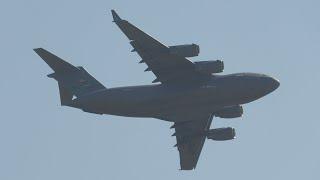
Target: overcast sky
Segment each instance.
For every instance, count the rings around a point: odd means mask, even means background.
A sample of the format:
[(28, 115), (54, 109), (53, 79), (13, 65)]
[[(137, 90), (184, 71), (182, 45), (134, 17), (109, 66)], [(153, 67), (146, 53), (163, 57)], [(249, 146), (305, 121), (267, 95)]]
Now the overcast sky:
[[(300, 180), (305, 179), (320, 179), (320, 129), (319, 109), (320, 49), (320, 2), (315, 0), (271, 0), (267, 1), (245, 0), (230, 0), (182, 1), (162, 0), (158, 1), (142, 0), (129, 1), (117, 0), (82, 1), (48, 0), (2, 0), (0, 4), (0, 59), (1, 63), (0, 126), (0, 180), (38, 180), (75, 179), (79, 180), (100, 179), (157, 179), (161, 180), (166, 179), (257, 179), (261, 180), (280, 179)], [(110, 9), (116, 9), (120, 16), (129, 21), (167, 45), (195, 43), (200, 45), (200, 56), (190, 60), (206, 60), (223, 59), (225, 63), (225, 74), (237, 72), (255, 72), (268, 74), (280, 80), (282, 86), (273, 93), (257, 101), (244, 106), (244, 117), (230, 120), (214, 118), (213, 127), (231, 126), (236, 128), (237, 140), (223, 142), (207, 141), (200, 157), (196, 170), (192, 171), (179, 171), (179, 157), (177, 149), (172, 147), (176, 142), (170, 129), (171, 123), (154, 119), (132, 118), (89, 114), (76, 109), (60, 106), (57, 83), (45, 76), (53, 71), (31, 50), (41, 46), (75, 65), (81, 65), (107, 87), (111, 87), (142, 84), (149, 84), (155, 78), (151, 72), (142, 72), (147, 66), (138, 63), (140, 59), (137, 54), (130, 52), (131, 48), (129, 42), (112, 21)]]

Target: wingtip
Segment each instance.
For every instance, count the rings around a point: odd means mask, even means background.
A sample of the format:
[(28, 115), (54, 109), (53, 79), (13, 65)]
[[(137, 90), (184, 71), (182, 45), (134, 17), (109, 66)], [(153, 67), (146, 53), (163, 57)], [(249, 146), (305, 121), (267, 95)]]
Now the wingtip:
[(40, 53), (45, 49), (41, 48), (34, 48), (33, 51), (39, 55), (39, 53)]
[(33, 50), (36, 52), (40, 50), (42, 48), (34, 48)]
[(116, 12), (116, 11), (112, 9), (111, 11), (113, 18), (113, 22), (116, 22), (122, 20)]

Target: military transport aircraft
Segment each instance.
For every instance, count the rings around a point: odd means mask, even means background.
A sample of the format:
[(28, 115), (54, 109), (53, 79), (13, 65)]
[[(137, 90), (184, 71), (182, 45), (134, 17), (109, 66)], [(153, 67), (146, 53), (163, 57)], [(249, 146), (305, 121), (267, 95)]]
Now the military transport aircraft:
[(119, 17), (116, 12), (112, 10), (113, 21), (129, 39), (133, 49), (142, 59), (139, 63), (144, 63), (149, 67), (144, 71), (152, 71), (156, 77), (152, 85), (111, 88), (107, 88), (90, 75), (83, 67), (76, 67), (70, 64), (42, 48), (33, 49), (55, 72), (47, 76), (58, 81), (61, 105), (77, 108), (89, 113), (117, 115), (119, 116), (155, 118), (175, 123), (170, 127), (175, 129), (176, 145), (179, 151), (181, 170), (193, 170), (196, 166), (206, 138), (218, 141), (231, 140), (235, 138), (235, 129), (230, 127), (224, 128), (210, 129), (213, 117), (228, 118), (234, 118), (241, 117), (243, 113), (242, 105), (258, 99), (277, 89), (279, 85), (279, 81), (267, 75), (252, 73), (241, 73), (226, 75), (216, 75), (224, 70), (224, 63), (220, 60), (192, 62), (186, 58), (199, 55), (199, 46), (195, 44), (168, 46), (161, 43), (127, 21)]

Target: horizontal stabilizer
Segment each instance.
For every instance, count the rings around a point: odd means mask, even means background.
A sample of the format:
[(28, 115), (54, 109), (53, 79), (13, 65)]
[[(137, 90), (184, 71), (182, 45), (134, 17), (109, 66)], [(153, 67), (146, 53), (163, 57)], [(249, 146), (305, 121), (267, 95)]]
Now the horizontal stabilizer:
[(76, 67), (75, 67), (69, 63), (65, 61), (53, 54), (49, 52), (42, 48), (38, 48), (33, 50), (56, 72), (66, 72), (75, 71), (76, 69)]
[(58, 81), (61, 101), (61, 105), (68, 105), (72, 100), (73, 96), (79, 97), (98, 90), (105, 89), (105, 87), (93, 77), (81, 66), (77, 67), (74, 66), (42, 48), (38, 48), (33, 50), (54, 70), (54, 73), (48, 75), (48, 77), (53, 78)]

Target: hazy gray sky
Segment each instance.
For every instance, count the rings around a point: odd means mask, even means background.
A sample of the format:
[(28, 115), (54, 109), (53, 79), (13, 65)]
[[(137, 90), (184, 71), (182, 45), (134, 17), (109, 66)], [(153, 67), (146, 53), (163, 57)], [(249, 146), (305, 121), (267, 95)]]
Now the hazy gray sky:
[[(177, 1), (167, 0), (155, 1), (143, 0), (127, 1), (117, 0), (83, 1), (5, 0), (0, 3), (1, 94), (0, 133), (0, 179), (7, 180), (29, 179), (36, 180), (76, 179), (80, 180), (99, 179), (182, 179), (257, 179), (261, 180), (280, 179), (300, 180), (320, 178), (320, 130), (319, 112), (320, 46), (320, 2), (315, 0), (296, 1), (292, 0), (271, 0), (267, 1), (245, 0), (240, 1), (236, 0)], [(112, 21), (110, 10), (114, 8), (123, 17), (167, 45), (194, 43), (200, 44), (201, 55), (191, 60), (206, 60), (222, 58), (225, 63), (225, 73), (242, 72), (259, 72), (274, 76), (282, 82), (280, 88), (268, 96), (258, 101), (245, 105), (245, 115), (241, 118), (232, 120), (214, 119), (213, 127), (232, 126), (237, 129), (237, 140), (225, 142), (206, 141), (196, 171), (179, 171), (179, 157), (177, 149), (173, 147), (176, 138), (171, 137), (170, 123), (154, 119), (131, 118), (89, 114), (76, 109), (60, 106), (58, 90), (56, 82), (46, 77), (52, 71), (31, 49), (39, 47), (46, 48), (74, 65), (82, 65), (94, 76), (107, 87), (111, 87), (151, 83), (154, 78), (153, 74), (143, 72), (145, 65), (138, 63), (140, 57), (131, 51), (129, 42)]]

